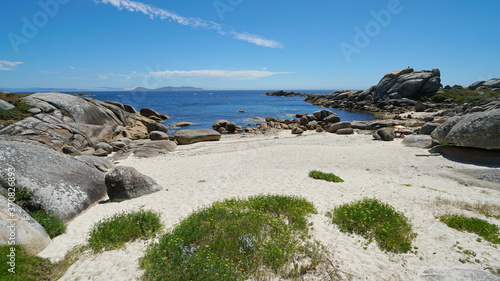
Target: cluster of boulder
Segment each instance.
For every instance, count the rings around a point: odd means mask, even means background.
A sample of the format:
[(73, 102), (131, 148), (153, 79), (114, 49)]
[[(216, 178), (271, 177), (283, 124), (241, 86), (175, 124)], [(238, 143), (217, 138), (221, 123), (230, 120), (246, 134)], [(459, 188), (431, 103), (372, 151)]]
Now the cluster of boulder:
[[(373, 112), (403, 112), (406, 108), (416, 107), (418, 99), (433, 95), (442, 87), (439, 69), (416, 71), (410, 67), (405, 69), (395, 70), (386, 74), (377, 85), (362, 91), (354, 91), (344, 90), (325, 95), (308, 95), (300, 93), (286, 92), (280, 91), (268, 93), (266, 95), (275, 96), (306, 96), (305, 101), (312, 104), (327, 107), (366, 111)], [(435, 105), (425, 104), (419, 104), (420, 108), (426, 109), (435, 107)]]
[[(107, 199), (117, 201), (133, 198), (158, 191), (162, 189), (153, 179), (140, 173), (132, 167), (117, 167), (106, 159), (90, 155), (74, 156), (69, 155), (47, 148), (44, 144), (24, 143), (17, 141), (0, 140), (0, 161), (2, 168), (0, 176), (0, 226), (0, 245), (6, 245), (10, 234), (3, 224), (14, 218), (18, 218), (16, 225), (16, 244), (22, 245), (30, 254), (36, 254), (45, 248), (50, 242), (50, 238), (44, 229), (31, 217), (28, 213), (42, 210), (58, 218), (64, 222), (68, 222), (93, 205)], [(24, 198), (23, 207), (18, 206), (14, 194), (21, 192), (29, 194), (28, 198)], [(15, 178), (15, 185), (11, 184), (10, 178)], [(6, 172), (11, 171), (11, 176)]]

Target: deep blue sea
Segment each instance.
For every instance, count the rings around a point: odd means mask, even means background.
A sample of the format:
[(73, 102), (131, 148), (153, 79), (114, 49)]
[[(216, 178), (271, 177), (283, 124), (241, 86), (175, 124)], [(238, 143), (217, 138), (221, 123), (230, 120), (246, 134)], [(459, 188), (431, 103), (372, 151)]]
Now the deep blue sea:
[[(269, 91), (263, 90), (202, 90), (200, 91), (179, 91), (157, 92), (126, 91), (86, 92), (79, 91), (80, 94), (89, 94), (92, 98), (103, 101), (110, 100), (132, 105), (139, 111), (143, 107), (151, 108), (162, 114), (170, 115), (171, 119), (164, 121), (165, 125), (183, 121), (195, 123), (191, 128), (210, 128), (215, 121), (225, 119), (244, 127), (248, 125), (255, 125), (254, 117), (263, 117), (272, 116), (281, 119), (293, 119), (297, 113), (313, 113), (321, 108), (304, 102), (304, 97), (282, 97), (264, 96)], [(363, 120), (372, 120), (373, 116), (369, 114), (333, 109), (328, 109), (337, 113), (342, 121)], [(312, 90), (308, 91), (295, 91), (311, 94), (327, 94), (335, 91), (321, 90)], [(240, 110), (248, 111), (243, 114)]]

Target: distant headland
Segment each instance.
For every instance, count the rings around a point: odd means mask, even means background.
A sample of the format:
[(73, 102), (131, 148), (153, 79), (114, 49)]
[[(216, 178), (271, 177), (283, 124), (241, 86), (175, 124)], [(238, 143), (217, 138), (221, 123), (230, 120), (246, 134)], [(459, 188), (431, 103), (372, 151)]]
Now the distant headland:
[(179, 87), (167, 86), (168, 87), (163, 87), (155, 89), (150, 89), (142, 87), (137, 87), (132, 91), (186, 91), (203, 90), (203, 88), (194, 87), (184, 86)]

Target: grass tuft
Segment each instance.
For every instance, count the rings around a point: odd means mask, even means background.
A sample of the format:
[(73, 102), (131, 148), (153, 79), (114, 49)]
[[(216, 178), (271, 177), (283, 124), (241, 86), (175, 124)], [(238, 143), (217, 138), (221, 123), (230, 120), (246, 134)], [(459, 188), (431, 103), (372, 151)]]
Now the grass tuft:
[(331, 182), (344, 182), (344, 180), (337, 176), (332, 173), (325, 173), (320, 171), (314, 170), (309, 172), (309, 177), (310, 177), (314, 179), (318, 179), (325, 180)]
[(90, 233), (88, 246), (95, 252), (99, 252), (116, 249), (123, 247), (126, 242), (133, 241), (137, 239), (144, 238), (144, 239), (153, 237), (163, 227), (160, 219), (160, 215), (152, 211), (141, 210), (135, 212), (115, 214), (96, 223)]
[(342, 232), (355, 233), (371, 241), (375, 239), (382, 250), (397, 253), (405, 253), (411, 251), (411, 241), (417, 236), (412, 231), (412, 227), (408, 220), (402, 213), (398, 212), (391, 206), (376, 199), (365, 198), (362, 200), (342, 205), (332, 210), (326, 215), (339, 227)]
[[(78, 249), (75, 249), (69, 252), (61, 261), (54, 263), (48, 259), (30, 255), (26, 253), (22, 247), (17, 245), (16, 246), (2, 245), (0, 248), (0, 280), (21, 281), (57, 280), (62, 277), (69, 267), (77, 260), (80, 253)], [(11, 254), (11, 248), (15, 247), (15, 268), (14, 273), (8, 271), (11, 267), (7, 262), (11, 260), (6, 256)]]
[[(293, 196), (267, 195), (258, 195), (245, 200), (239, 199), (229, 199), (195, 211), (180, 223), (169, 233), (163, 236), (159, 242), (151, 245), (139, 263), (145, 271), (145, 280), (244, 280), (250, 278), (259, 280), (272, 274), (294, 278), (298, 277), (319, 265), (322, 249), (321, 243), (309, 239), (308, 232), (310, 227), (306, 222), (306, 215), (316, 212), (313, 204), (302, 198)], [(298, 260), (306, 260), (306, 264), (298, 264)]]
[(438, 218), (450, 227), (460, 231), (464, 231), (474, 233), (482, 237), (486, 240), (492, 243), (496, 244), (500, 244), (500, 228), (496, 225), (489, 223), (484, 220), (472, 217), (467, 217), (459, 215), (445, 215)]
[(47, 232), (51, 239), (62, 234), (66, 231), (67, 228), (63, 221), (62, 221), (58, 218), (55, 216), (49, 214), (43, 209), (38, 211), (33, 212), (29, 212), (29, 215), (39, 223)]

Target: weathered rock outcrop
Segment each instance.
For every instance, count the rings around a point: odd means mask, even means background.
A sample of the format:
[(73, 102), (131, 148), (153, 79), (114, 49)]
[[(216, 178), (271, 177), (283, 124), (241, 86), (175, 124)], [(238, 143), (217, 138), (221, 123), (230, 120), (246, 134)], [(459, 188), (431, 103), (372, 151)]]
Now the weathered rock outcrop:
[(500, 91), (500, 79), (498, 78), (494, 78), (486, 81), (479, 81), (475, 82), (468, 86), (468, 89), (475, 90), (487, 89), (491, 89), (496, 91)]
[(176, 132), (174, 136), (177, 142), (181, 145), (188, 144), (192, 144), (198, 142), (213, 141), (217, 141), (221, 139), (221, 134), (215, 130), (207, 129), (187, 129), (185, 130), (181, 130)]
[(404, 68), (406, 69), (395, 70), (388, 73), (382, 78), (376, 87), (376, 97), (381, 97), (388, 96), (392, 94), (396, 94), (401, 98), (408, 98), (414, 100), (420, 97), (435, 94), (438, 89), (442, 87), (440, 77), (440, 72), (437, 68), (430, 71), (415, 71), (411, 68)]
[(437, 140), (455, 144), (460, 146), (464, 146), (491, 149), (500, 149), (500, 108), (491, 110), (452, 117), (432, 132), (431, 136)]
[(0, 127), (0, 134), (2, 139), (19, 140), (33, 140), (44, 144), (48, 147), (59, 151), (64, 147), (73, 147), (81, 151), (86, 147), (94, 147), (97, 143), (109, 141), (116, 137), (129, 136), (127, 128), (133, 129), (134, 134), (141, 135), (141, 131), (146, 135), (146, 128), (143, 124), (149, 122), (147, 118), (143, 117), (136, 113), (132, 106), (113, 102), (102, 102), (89, 98), (82, 98), (60, 93), (37, 93), (21, 99), (26, 103), (39, 109), (39, 113), (20, 121)]
[(107, 174), (106, 173), (105, 181), (108, 195), (110, 200), (114, 201), (118, 201), (135, 198), (148, 194), (162, 190), (162, 187), (159, 185), (151, 178), (138, 172), (134, 167), (116, 167)]
[(35, 255), (42, 251), (47, 246), (50, 244), (51, 240), (49, 236), (43, 227), (26, 212), (16, 204), (11, 202), (6, 198), (0, 195), (0, 245), (9, 245), (9, 237), (11, 237), (11, 233), (15, 233), (15, 245), (22, 245), (24, 249), (28, 254)]
[[(104, 183), (104, 173), (75, 158), (47, 148), (39, 144), (25, 143), (13, 141), (0, 141), (0, 166), (6, 167), (10, 165), (16, 170), (17, 189), (26, 189), (33, 192), (30, 205), (35, 209), (42, 207), (49, 213), (54, 215), (66, 222), (70, 220), (86, 209), (106, 196), (106, 187)], [(0, 187), (5, 190), (8, 186), (4, 178), (0, 176)]]

